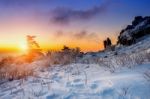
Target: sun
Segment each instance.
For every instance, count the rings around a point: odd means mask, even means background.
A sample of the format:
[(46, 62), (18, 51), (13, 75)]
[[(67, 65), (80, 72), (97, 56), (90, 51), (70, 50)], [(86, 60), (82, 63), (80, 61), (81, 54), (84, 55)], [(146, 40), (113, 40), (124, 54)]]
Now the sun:
[(20, 45), (20, 48), (23, 50), (27, 50), (28, 49), (26, 45), (25, 44), (21, 44), (23, 45)]
[(19, 47), (20, 45), (20, 50), (24, 52), (26, 52), (28, 49), (28, 47), (26, 43), (24, 42), (20, 43)]

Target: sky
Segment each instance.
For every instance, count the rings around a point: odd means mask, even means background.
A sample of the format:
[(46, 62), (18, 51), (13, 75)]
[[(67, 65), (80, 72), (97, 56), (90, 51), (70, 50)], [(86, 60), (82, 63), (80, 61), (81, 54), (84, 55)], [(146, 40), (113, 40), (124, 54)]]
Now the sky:
[(98, 51), (103, 49), (103, 40), (109, 37), (112, 39), (113, 44), (115, 44), (120, 31), (124, 28), (131, 23), (135, 16), (150, 16), (150, 0), (0, 0), (0, 51), (12, 51), (17, 50), (23, 48), (26, 44), (26, 35), (36, 35), (36, 40), (39, 44), (43, 50), (57, 50), (61, 49), (65, 45), (73, 48), (76, 47), (80, 47), (82, 51)]

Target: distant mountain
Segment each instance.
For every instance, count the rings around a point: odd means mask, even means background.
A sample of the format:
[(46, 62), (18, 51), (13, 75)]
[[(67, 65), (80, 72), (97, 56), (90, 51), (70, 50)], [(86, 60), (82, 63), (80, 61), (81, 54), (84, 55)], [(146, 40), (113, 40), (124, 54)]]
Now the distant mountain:
[(143, 17), (141, 16), (136, 16), (132, 22), (132, 25), (128, 25), (126, 28), (121, 31), (119, 36), (118, 37), (118, 44), (125, 45), (131, 45), (139, 41), (140, 38), (146, 35), (149, 35), (150, 33), (150, 16)]

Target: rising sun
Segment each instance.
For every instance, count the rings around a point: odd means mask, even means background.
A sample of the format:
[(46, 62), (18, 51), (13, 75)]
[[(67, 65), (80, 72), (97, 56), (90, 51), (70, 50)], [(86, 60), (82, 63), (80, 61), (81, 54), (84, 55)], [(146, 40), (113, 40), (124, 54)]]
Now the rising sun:
[(26, 52), (28, 49), (28, 47), (26, 43), (20, 43), (20, 50)]

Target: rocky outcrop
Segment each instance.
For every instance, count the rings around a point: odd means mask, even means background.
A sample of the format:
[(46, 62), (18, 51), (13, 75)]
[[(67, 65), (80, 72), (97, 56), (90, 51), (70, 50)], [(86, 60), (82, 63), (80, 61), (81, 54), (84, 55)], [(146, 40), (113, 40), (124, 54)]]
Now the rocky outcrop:
[(146, 35), (149, 35), (150, 33), (150, 18), (149, 16), (145, 17), (137, 16), (137, 18), (136, 16), (132, 22), (132, 25), (128, 25), (126, 28), (121, 31), (119, 36), (118, 37), (118, 44), (126, 45), (130, 45), (135, 43), (138, 42), (138, 39)]

